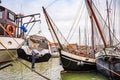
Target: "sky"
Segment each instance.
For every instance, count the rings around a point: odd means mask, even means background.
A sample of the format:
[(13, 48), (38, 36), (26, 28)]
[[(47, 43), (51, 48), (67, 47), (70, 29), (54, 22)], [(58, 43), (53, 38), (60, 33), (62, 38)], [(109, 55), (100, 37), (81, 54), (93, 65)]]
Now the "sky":
[[(44, 15), (42, 10), (42, 6), (44, 6), (46, 9), (48, 13), (53, 20), (54, 22), (63, 34), (65, 37), (66, 39), (67, 37), (71, 27), (76, 19), (78, 20), (78, 17), (80, 17), (80, 23), (79, 25), (81, 29), (81, 36), (82, 34), (81, 42), (85, 43), (84, 38), (85, 40), (85, 38), (84, 34), (85, 36), (84, 30), (85, 32), (84, 26), (90, 26), (89, 20), (89, 16), (85, 16), (87, 15), (87, 11), (85, 9), (85, 5), (84, 0), (2, 0), (2, 3), (0, 5), (1, 5), (15, 12), (16, 14), (21, 13), (25, 15), (33, 14), (38, 13), (42, 14), (41, 15), (41, 22), (40, 26), (38, 26), (34, 27), (30, 34), (30, 35), (35, 34), (36, 34), (41, 30), (43, 35), (49, 40), (52, 41), (52, 38), (49, 30), (48, 29), (47, 23), (46, 23)], [(71, 42), (76, 43), (80, 42), (79, 41), (78, 39), (79, 35), (78, 32), (79, 28), (75, 28), (77, 29), (73, 32), (75, 37), (72, 38)], [(98, 4), (101, 9), (103, 6), (103, 4), (105, 0), (99, 0), (101, 1), (98, 1), (98, 3), (96, 3), (97, 6)], [(88, 27), (87, 30), (87, 34), (90, 34), (90, 27)], [(89, 38), (90, 38), (90, 36), (86, 36)], [(105, 11), (104, 9), (104, 11), (103, 14)], [(95, 1), (97, 0), (93, 0)]]
[(41, 15), (41, 24), (39, 25), (42, 25), (38, 27), (34, 27), (32, 32), (30, 33), (32, 34), (36, 34), (39, 30), (40, 28), (42, 32), (49, 40), (52, 40), (51, 36), (46, 23), (43, 13), (42, 8), (43, 5), (45, 7), (48, 13), (51, 17), (57, 26), (60, 27), (60, 31), (61, 30), (65, 33), (66, 37), (67, 35), (69, 31), (70, 30), (68, 30), (71, 25), (72, 25), (73, 19), (74, 18), (78, 8), (80, 2), (79, 0), (73, 1), (75, 0), (2, 0), (2, 1), (1, 5), (15, 12), (16, 14), (21, 13), (25, 15), (33, 14), (38, 13), (42, 14)]

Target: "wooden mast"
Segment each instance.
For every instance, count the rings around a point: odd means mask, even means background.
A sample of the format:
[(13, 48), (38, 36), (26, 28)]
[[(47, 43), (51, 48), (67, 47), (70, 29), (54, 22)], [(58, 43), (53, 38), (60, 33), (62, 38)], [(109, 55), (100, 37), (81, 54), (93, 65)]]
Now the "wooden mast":
[(63, 49), (63, 48), (60, 42), (56, 33), (50, 20), (46, 11), (44, 7), (42, 7), (43, 9), (44, 14), (46, 19), (46, 21), (49, 27), (51, 27), (52, 30), (55, 35), (56, 38), (58, 42), (60, 48)]
[(80, 25), (79, 28), (79, 47), (81, 43), (81, 39), (80, 41), (81, 37), (80, 31), (81, 33), (80, 29)]
[(96, 23), (98, 29), (101, 37), (104, 44), (105, 49), (107, 46), (105, 39), (102, 33), (102, 31), (100, 27), (100, 25), (94, 12), (91, 5), (90, 0), (86, 0), (87, 3), (90, 9), (92, 16), (94, 19)]
[(112, 40), (110, 32), (110, 18), (109, 9), (108, 0), (106, 0), (107, 11), (107, 15), (108, 21), (107, 19), (108, 23), (109, 34), (110, 46), (112, 46), (113, 42), (112, 44)]
[[(94, 44), (95, 46), (94, 41), (94, 30), (93, 21), (93, 17), (91, 12), (90, 15), (91, 25), (91, 29), (92, 35), (91, 36), (92, 48), (92, 54), (95, 59), (95, 48)], [(90, 0), (91, 6), (92, 4), (92, 0)]]

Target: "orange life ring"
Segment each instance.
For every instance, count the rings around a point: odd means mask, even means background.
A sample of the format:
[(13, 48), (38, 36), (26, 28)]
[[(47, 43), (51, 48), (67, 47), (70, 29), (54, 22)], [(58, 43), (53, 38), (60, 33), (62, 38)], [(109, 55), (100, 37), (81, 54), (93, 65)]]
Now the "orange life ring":
[(7, 33), (10, 35), (14, 35), (15, 31), (15, 27), (11, 25), (7, 25), (6, 28)]

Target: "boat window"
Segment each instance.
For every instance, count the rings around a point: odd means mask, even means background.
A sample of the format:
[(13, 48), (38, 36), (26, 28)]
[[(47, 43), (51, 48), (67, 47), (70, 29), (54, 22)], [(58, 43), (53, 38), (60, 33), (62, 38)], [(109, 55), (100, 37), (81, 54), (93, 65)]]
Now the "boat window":
[(13, 21), (15, 21), (15, 16), (11, 13), (9, 11), (8, 16), (8, 18)]

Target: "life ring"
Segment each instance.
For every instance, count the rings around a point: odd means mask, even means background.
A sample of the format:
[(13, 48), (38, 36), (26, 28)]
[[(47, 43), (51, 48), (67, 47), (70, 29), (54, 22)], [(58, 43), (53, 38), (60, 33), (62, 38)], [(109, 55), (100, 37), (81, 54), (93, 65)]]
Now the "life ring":
[(15, 31), (15, 27), (11, 25), (7, 25), (6, 28), (7, 33), (10, 35), (14, 35)]

